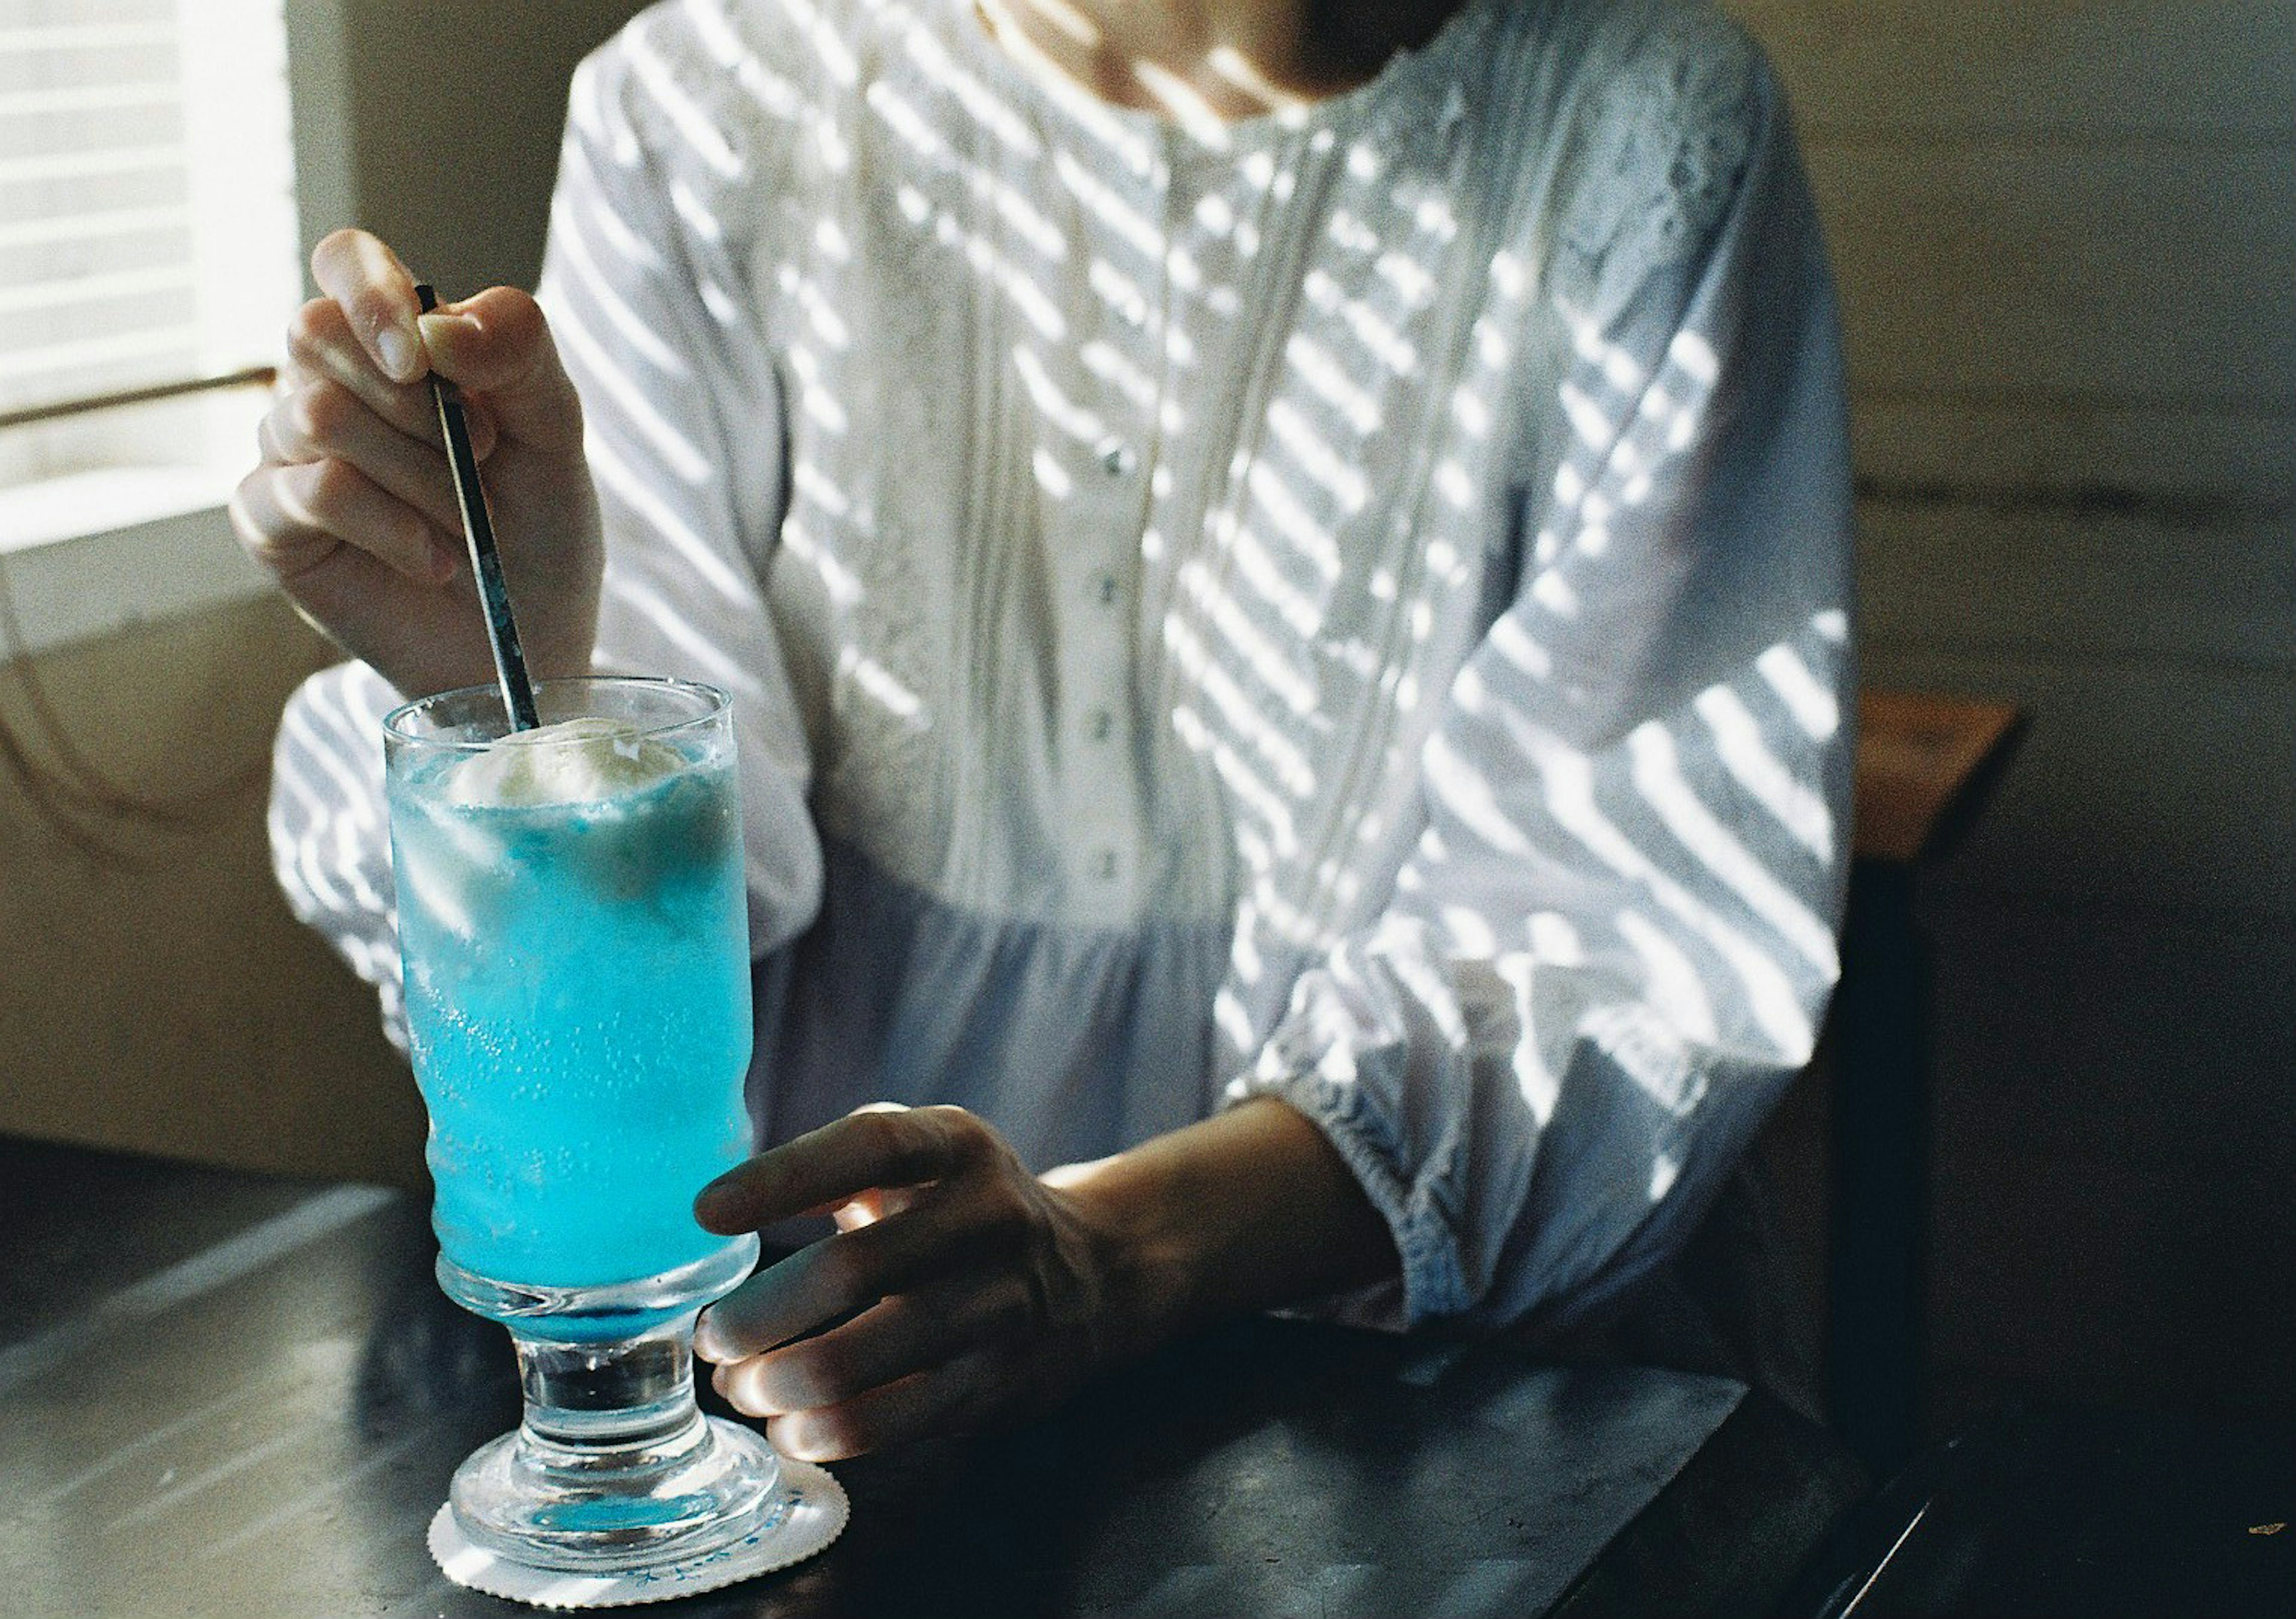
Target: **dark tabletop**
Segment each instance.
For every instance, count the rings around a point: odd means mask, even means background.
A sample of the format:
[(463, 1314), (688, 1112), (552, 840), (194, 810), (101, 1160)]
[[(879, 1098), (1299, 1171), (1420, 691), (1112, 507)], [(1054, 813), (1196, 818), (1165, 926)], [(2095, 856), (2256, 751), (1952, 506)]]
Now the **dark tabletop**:
[(2177, 1619), (2193, 1615), (2256, 1619), (2296, 1613), (2296, 1427), (2284, 1415), (2242, 1420), (2135, 1410), (2015, 1408), (1992, 1412), (1949, 1443), (1931, 1449), (1848, 1518), (1781, 1613), (1802, 1619)]
[[(648, 1612), (719, 1616), (1083, 1614), (1441, 1616), (1767, 1612), (1857, 1493), (1857, 1473), (1824, 1434), (1736, 1383), (1644, 1368), (1549, 1366), (1502, 1340), (1467, 1347), (1261, 1320), (1198, 1339), (1082, 1396), (1055, 1418), (987, 1439), (935, 1443), (836, 1467), (853, 1500), (852, 1525), (824, 1556), (790, 1572)], [(14, 1619), (506, 1615), (532, 1611), (450, 1586), (424, 1551), (423, 1530), (457, 1461), (519, 1414), (507, 1337), (439, 1295), (424, 1209), (402, 1193), (242, 1175), (0, 1138), (0, 1613)]]

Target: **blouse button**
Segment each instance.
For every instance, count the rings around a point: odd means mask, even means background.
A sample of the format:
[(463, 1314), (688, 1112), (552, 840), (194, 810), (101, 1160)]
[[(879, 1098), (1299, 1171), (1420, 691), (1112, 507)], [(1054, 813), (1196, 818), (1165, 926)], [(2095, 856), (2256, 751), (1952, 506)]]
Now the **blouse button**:
[(1107, 708), (1095, 709), (1088, 717), (1088, 730), (1091, 739), (1096, 742), (1106, 741), (1111, 734), (1113, 727), (1113, 715)]
[(1102, 470), (1111, 478), (1129, 477), (1136, 470), (1138, 462), (1137, 454), (1128, 444), (1112, 437), (1103, 440), (1097, 447), (1097, 454)]

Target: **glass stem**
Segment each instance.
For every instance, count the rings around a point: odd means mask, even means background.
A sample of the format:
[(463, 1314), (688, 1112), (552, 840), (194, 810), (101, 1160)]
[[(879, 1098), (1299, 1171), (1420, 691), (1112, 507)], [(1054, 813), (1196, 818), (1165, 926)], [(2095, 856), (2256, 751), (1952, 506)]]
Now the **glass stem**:
[(574, 1344), (512, 1333), (526, 1406), (521, 1437), (538, 1453), (535, 1460), (579, 1468), (584, 1456), (600, 1460), (642, 1451), (666, 1461), (703, 1440), (705, 1432), (693, 1392), (691, 1338), (695, 1315), (690, 1312), (633, 1338)]

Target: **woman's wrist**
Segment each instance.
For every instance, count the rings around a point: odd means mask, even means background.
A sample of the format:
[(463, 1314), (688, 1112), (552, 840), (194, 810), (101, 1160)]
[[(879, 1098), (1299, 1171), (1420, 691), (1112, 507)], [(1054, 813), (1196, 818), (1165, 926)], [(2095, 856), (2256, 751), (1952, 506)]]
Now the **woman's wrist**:
[(1185, 1212), (1170, 1162), (1134, 1150), (1094, 1162), (1061, 1166), (1041, 1177), (1072, 1209), (1084, 1231), (1101, 1304), (1091, 1331), (1095, 1360), (1109, 1367), (1141, 1358), (1185, 1331), (1198, 1321), (1196, 1280), (1202, 1268), (1202, 1239)]
[(1290, 1304), (1393, 1274), (1399, 1263), (1387, 1226), (1316, 1125), (1282, 1101), (1264, 1097), (1103, 1160), (1050, 1171), (1044, 1181), (1068, 1198), (1092, 1235), (1103, 1292), (1101, 1352), (1111, 1362), (1144, 1355), (1172, 1338), (1220, 1319)]

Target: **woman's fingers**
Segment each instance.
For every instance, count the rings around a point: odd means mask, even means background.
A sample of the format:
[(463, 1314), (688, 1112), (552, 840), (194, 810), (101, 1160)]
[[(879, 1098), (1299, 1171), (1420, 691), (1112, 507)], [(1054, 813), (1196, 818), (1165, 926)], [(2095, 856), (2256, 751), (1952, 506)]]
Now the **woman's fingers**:
[(705, 1360), (726, 1361), (754, 1355), (931, 1279), (937, 1266), (970, 1270), (984, 1262), (1006, 1259), (1018, 1234), (1008, 1199), (993, 1187), (947, 1187), (896, 1215), (823, 1239), (752, 1277), (705, 1312), (696, 1330), (695, 1351)]
[(884, 1300), (830, 1331), (725, 1367), (715, 1382), (735, 1409), (752, 1416), (768, 1417), (842, 1403), (862, 1394), (989, 1345), (1010, 1340), (1023, 1330), (1029, 1318), (1027, 1291), (1015, 1275), (971, 1270)]
[(398, 382), (379, 369), (342, 307), (330, 298), (307, 302), (291, 320), (287, 335), (289, 378), (302, 380), (326, 379), (351, 392), (398, 431), (414, 437), (439, 441), (435, 410), (428, 388), (420, 380)]
[(539, 304), (526, 291), (499, 286), (427, 314), (419, 309), (414, 276), (386, 245), (365, 232), (334, 232), (315, 249), (312, 270), (324, 296), (304, 307), (290, 331), (290, 360), (301, 371), (328, 377), (358, 395), (382, 419), (412, 436), (436, 441), (435, 412), (423, 380), (433, 371), (473, 395), (473, 447), (483, 456), (491, 446), (481, 437), (476, 416), (487, 417), (488, 438), (497, 431), (554, 457), (578, 458), (583, 445), (581, 408)]
[[(306, 303), (292, 320), (288, 334), (287, 364), (283, 368), (280, 389), (283, 396), (324, 379), (357, 397), (372, 413), (403, 435), (436, 446), (442, 443), (435, 401), (427, 381), (398, 382), (381, 373), (353, 331), (350, 318), (333, 299), (323, 298)], [(492, 454), (499, 436), (491, 412), (466, 400), (474, 454), (482, 461)]]
[(704, 1187), (695, 1198), (694, 1216), (706, 1230), (736, 1235), (813, 1211), (832, 1208), (873, 1189), (914, 1185), (944, 1178), (993, 1147), (994, 1134), (970, 1114), (953, 1108), (858, 1111), (757, 1156)]
[(969, 1427), (984, 1402), (982, 1390), (996, 1375), (989, 1354), (962, 1357), (933, 1370), (869, 1391), (839, 1405), (807, 1410), (770, 1419), (765, 1431), (776, 1450), (797, 1460), (821, 1462), (842, 1460), (892, 1446)]
[(420, 312), (414, 277), (390, 248), (372, 234), (357, 230), (338, 230), (321, 241), (313, 252), (313, 275), (327, 298), (341, 308), (361, 348), (386, 377), (399, 383), (418, 382), (428, 367), (417, 323)]
[(772, 1418), (772, 1436), (793, 1454), (830, 1460), (972, 1423), (986, 1411), (1034, 1402), (1098, 1353), (1087, 1327), (1103, 1303), (1105, 1256), (1074, 1211), (1027, 1169), (992, 1128), (957, 1108), (864, 1110), (762, 1155), (705, 1188), (695, 1202), (702, 1224), (728, 1233), (807, 1211), (835, 1211), (840, 1230), (751, 1278), (701, 1316), (694, 1353), (720, 1365), (714, 1381), (739, 1410)]
[(1015, 1388), (1017, 1369), (1006, 1364), (1007, 1351), (991, 1348), (959, 1356), (934, 1369), (873, 1388), (840, 1403), (775, 1417), (767, 1423), (767, 1435), (778, 1451), (800, 1460), (821, 1462), (840, 1460), (891, 1446), (973, 1427), (996, 1410), (1027, 1401), (1030, 1395)]
[(531, 296), (514, 288), (496, 287), (422, 317), (419, 326), (430, 365), (486, 409), (506, 436), (553, 455), (577, 456), (582, 449), (582, 419), (578, 395), (565, 371), (542, 308)]
[(324, 296), (307, 304), (291, 324), (280, 394), (258, 433), (264, 462), (234, 495), (231, 515), (244, 548), (281, 579), (306, 617), (405, 691), (432, 691), (484, 678), (492, 666), (463, 557), (462, 518), (442, 450), (431, 373), (463, 385), (473, 451), (484, 463), (497, 535), (520, 600), (525, 650), (538, 675), (587, 670), (595, 633), (602, 547), (597, 501), (581, 451), (581, 415), (539, 309), (526, 294), (500, 288), (437, 315), (438, 353), (429, 352), (413, 275), (383, 242), (361, 232), (336, 232), (315, 250), (312, 267)]
[(286, 465), (336, 460), (348, 462), (381, 487), (426, 517), (442, 533), (454, 533), (460, 521), (448, 465), (442, 451), (400, 432), (372, 411), (354, 392), (331, 379), (321, 378), (282, 396), (258, 427), (258, 442), (266, 460)]
[[(401, 312), (398, 289), (379, 287), (367, 279), (373, 273), (361, 262), (322, 283), (330, 295), (307, 303), (290, 325), (290, 375), (328, 378), (359, 397), (375, 414), (408, 436), (439, 443), (436, 408), (424, 379), (432, 372), (465, 389), (476, 451), (483, 460), (504, 433), (553, 455), (576, 455), (582, 446), (582, 420), (577, 390), (565, 372), (544, 313), (530, 294), (501, 286), (416, 316), (410, 280)], [(416, 345), (411, 367), (384, 362), (379, 350), (396, 348), (400, 312), (407, 313), (403, 334)], [(354, 251), (347, 247), (332, 256), (339, 261)]]
[(872, 1189), (830, 1208), (827, 1212), (839, 1231), (853, 1231), (886, 1218), (913, 1206), (928, 1189), (912, 1187)]
[(242, 481), (232, 503), (232, 517), (245, 549), (283, 582), (291, 584), (346, 545), (372, 557), (393, 571), (418, 583), (442, 584), (455, 572), (456, 555), (425, 515), (340, 459), (289, 465), (265, 465)]

